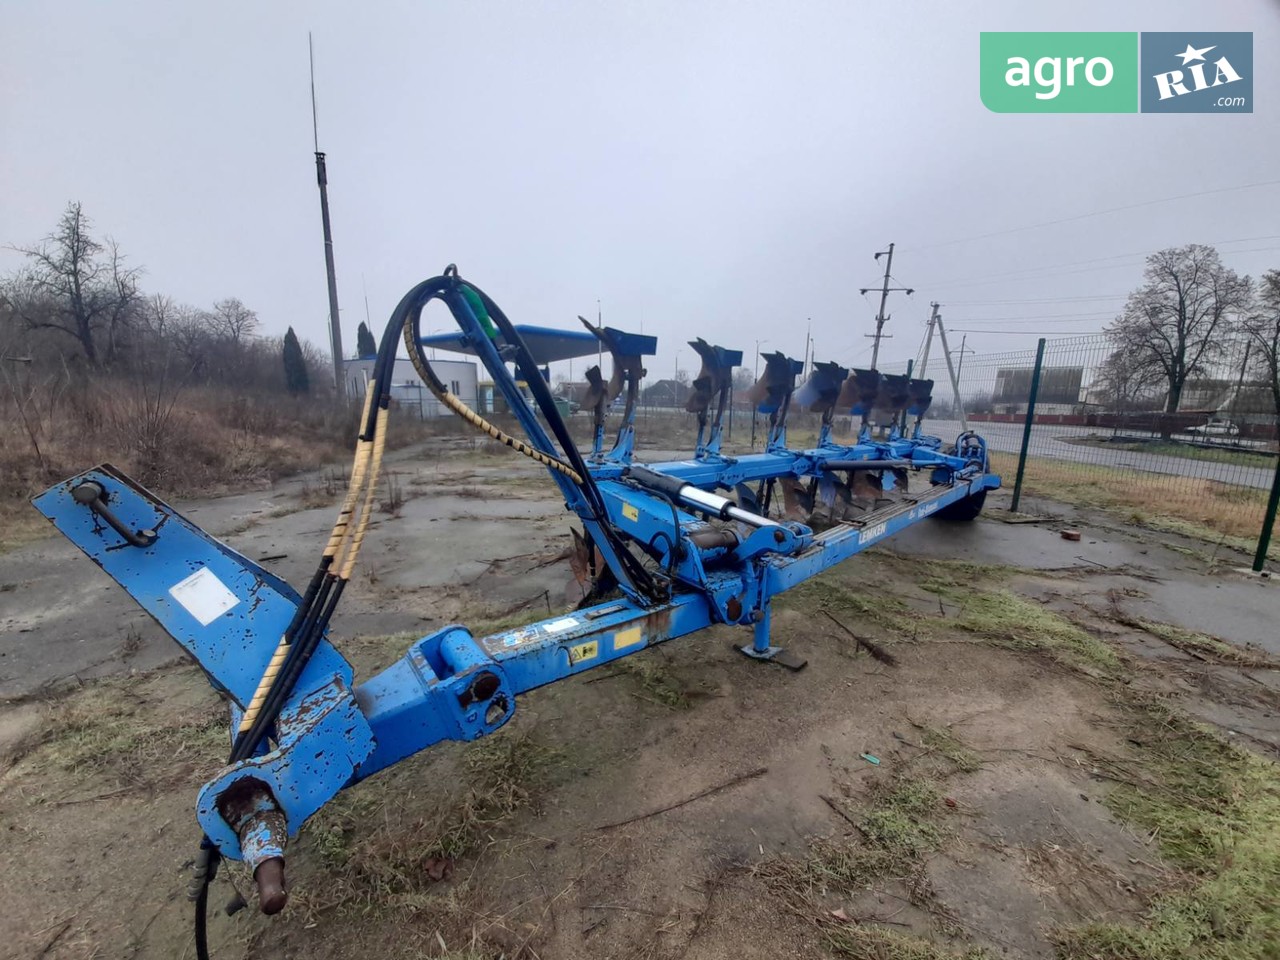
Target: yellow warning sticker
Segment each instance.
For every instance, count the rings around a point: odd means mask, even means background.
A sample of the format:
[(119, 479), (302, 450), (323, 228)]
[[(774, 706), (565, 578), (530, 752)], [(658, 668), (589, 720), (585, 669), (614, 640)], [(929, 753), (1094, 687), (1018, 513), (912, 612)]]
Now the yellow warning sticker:
[(634, 521), (638, 521), (639, 517), (639, 511), (637, 507), (631, 504), (624, 503), (622, 507), (623, 516), (627, 519)]
[(643, 642), (643, 635), (640, 626), (636, 626), (616, 632), (613, 639), (613, 650), (619, 650), (624, 649), (638, 644)]
[(568, 648), (570, 663), (573, 665), (596, 658), (599, 652), (599, 646), (598, 641), (592, 640)]

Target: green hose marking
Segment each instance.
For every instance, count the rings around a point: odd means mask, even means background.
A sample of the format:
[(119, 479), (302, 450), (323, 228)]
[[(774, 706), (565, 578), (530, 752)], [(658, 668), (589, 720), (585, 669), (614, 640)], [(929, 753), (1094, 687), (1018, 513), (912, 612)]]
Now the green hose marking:
[(483, 302), (477, 293), (466, 284), (461, 284), (462, 293), (488, 337), (495, 340), (499, 334), (494, 325)]

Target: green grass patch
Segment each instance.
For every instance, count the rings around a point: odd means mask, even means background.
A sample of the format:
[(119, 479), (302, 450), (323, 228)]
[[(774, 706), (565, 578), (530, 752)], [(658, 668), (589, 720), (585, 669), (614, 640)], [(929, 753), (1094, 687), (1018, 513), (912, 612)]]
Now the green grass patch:
[(781, 608), (802, 609), (807, 612), (827, 610), (838, 619), (850, 618), (854, 621), (871, 622), (897, 637), (918, 635), (921, 624), (901, 599), (884, 591), (873, 588), (855, 589), (840, 583), (831, 573), (804, 582), (775, 601)]
[[(1264, 513), (1268, 491), (1186, 476), (1155, 474), (1137, 470), (1032, 456), (1027, 462), (1023, 493), (1085, 508), (1108, 511), (1133, 524), (1251, 553), (1256, 547)], [(1016, 455), (992, 453), (993, 470), (1011, 478), (1016, 469)], [(1280, 560), (1280, 538), (1273, 537), (1269, 557)]]
[(798, 911), (807, 914), (822, 911), (817, 902), (827, 894), (852, 895), (870, 888), (875, 881), (888, 877), (908, 880), (908, 886), (922, 886), (923, 857), (941, 846), (945, 835), (938, 823), (943, 797), (935, 784), (927, 778), (900, 776), (875, 792), (868, 807), (859, 815), (840, 800), (829, 801), (839, 805), (846, 820), (856, 826), (860, 838), (818, 838), (811, 843), (806, 857), (777, 857), (757, 867), (757, 872)]
[(1272, 960), (1280, 954), (1280, 782), (1276, 765), (1231, 745), (1160, 704), (1146, 704), (1131, 738), (1142, 745), (1133, 761), (1105, 761), (1111, 775), (1122, 781), (1106, 802), (1120, 818), (1152, 833), (1166, 858), (1186, 871), (1184, 884), (1157, 899), (1139, 925), (1099, 923), (1055, 934), (1062, 960)]
[(1097, 436), (1068, 438), (1064, 441), (1076, 445), (1153, 454), (1197, 461), (1203, 461), (1266, 468), (1275, 466), (1275, 454), (1234, 449), (1227, 446), (1202, 446), (1170, 440), (1132, 441), (1113, 441)]
[(942, 836), (934, 820), (940, 808), (942, 795), (933, 783), (922, 778), (900, 778), (873, 805), (859, 823), (859, 828), (869, 845), (915, 859), (940, 847)]
[(1199, 657), (1227, 664), (1249, 668), (1280, 668), (1280, 661), (1261, 652), (1238, 646), (1216, 637), (1174, 625), (1113, 613), (1113, 618), (1124, 624), (1141, 630), (1164, 641), (1175, 648)]
[(650, 650), (624, 658), (615, 663), (619, 671), (633, 678), (642, 690), (645, 697), (671, 709), (688, 709), (692, 702), (688, 692), (656, 656), (657, 652)]
[(959, 954), (925, 939), (897, 933), (881, 927), (866, 925), (849, 925), (827, 935), (827, 946), (836, 956), (850, 960), (991, 960), (991, 954), (978, 948), (970, 948)]
[(971, 750), (948, 728), (941, 728), (918, 724), (912, 723), (921, 732), (921, 744), (925, 749), (947, 761), (955, 772), (972, 773), (982, 768), (981, 758)]
[(1005, 589), (987, 590), (957, 584), (953, 579), (934, 577), (926, 578), (921, 586), (957, 606), (959, 611), (948, 617), (951, 624), (994, 645), (1016, 650), (1044, 652), (1060, 662), (1077, 668), (1112, 673), (1119, 669), (1120, 661), (1114, 650), (1104, 642), (1040, 604)]

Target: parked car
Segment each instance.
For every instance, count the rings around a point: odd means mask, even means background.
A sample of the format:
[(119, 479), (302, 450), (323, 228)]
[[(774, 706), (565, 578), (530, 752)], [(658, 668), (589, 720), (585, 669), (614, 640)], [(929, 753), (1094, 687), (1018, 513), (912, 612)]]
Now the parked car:
[(1201, 437), (1235, 437), (1239, 435), (1239, 427), (1233, 422), (1225, 419), (1211, 418), (1204, 424), (1188, 428), (1187, 432), (1193, 435)]

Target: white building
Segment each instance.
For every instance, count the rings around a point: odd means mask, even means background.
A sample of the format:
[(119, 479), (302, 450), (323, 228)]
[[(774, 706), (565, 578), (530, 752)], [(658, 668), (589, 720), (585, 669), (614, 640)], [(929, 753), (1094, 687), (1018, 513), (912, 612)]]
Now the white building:
[[(390, 391), (392, 399), (400, 408), (415, 411), (423, 418), (452, 415), (435, 397), (421, 379), (409, 359), (396, 359)], [(476, 407), (478, 375), (476, 362), (456, 360), (430, 360), (431, 368), (450, 391), (472, 408)], [(368, 383), (372, 376), (375, 363), (373, 358), (345, 360), (344, 369), (348, 397), (363, 401)]]

